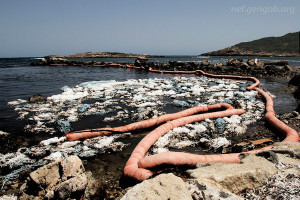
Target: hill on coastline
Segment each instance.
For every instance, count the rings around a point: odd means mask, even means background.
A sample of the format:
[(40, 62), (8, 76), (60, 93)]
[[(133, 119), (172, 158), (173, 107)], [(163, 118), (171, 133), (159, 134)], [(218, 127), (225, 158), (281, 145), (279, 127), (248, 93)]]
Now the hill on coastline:
[(220, 50), (209, 52), (200, 55), (207, 56), (300, 56), (299, 43), (300, 32), (295, 32), (293, 33), (289, 33), (283, 36), (279, 37), (267, 37), (252, 41), (248, 42), (243, 42), (230, 47), (225, 48)]

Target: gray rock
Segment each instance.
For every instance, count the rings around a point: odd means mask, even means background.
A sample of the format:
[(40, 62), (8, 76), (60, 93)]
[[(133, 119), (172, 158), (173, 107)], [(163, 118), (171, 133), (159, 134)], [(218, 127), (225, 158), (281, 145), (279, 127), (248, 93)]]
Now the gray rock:
[(230, 199), (231, 200), (239, 200), (244, 199), (232, 193), (228, 190), (224, 188), (219, 184), (211, 180), (207, 179), (198, 179), (196, 180), (192, 180), (188, 181), (188, 187), (193, 199), (205, 199), (222, 200), (226, 199), (226, 200)]
[(296, 142), (277, 142), (273, 144), (273, 146), (272, 151), (276, 153), (287, 154), (294, 158), (300, 159), (300, 143)]
[(63, 182), (57, 185), (54, 193), (58, 198), (59, 199), (67, 199), (71, 197), (74, 193), (79, 194), (81, 194), (78, 196), (83, 196), (85, 188), (86, 188), (87, 184), (87, 178), (85, 174), (82, 174), (82, 175), (74, 177)]
[(88, 180), (88, 182), (85, 190), (84, 197), (85, 200), (94, 199), (94, 197), (98, 196), (98, 198), (101, 194), (101, 190), (103, 190), (103, 186), (102, 188), (98, 181), (96, 181), (92, 175), (92, 173), (90, 172), (86, 172), (86, 176)]
[(54, 162), (56, 163), (51, 163), (42, 167), (41, 167), (34, 171), (30, 173), (30, 178), (38, 185), (44, 188), (48, 188), (57, 184), (60, 180), (59, 166), (59, 162)]
[(84, 175), (84, 168), (81, 160), (76, 156), (69, 156), (61, 162), (62, 170), (63, 168), (63, 174), (61, 178), (63, 182), (64, 181), (70, 178), (82, 175), (83, 173)]
[[(77, 156), (70, 156), (63, 160), (45, 165), (30, 173), (30, 177), (28, 183), (22, 186), (22, 192), (24, 193), (21, 198), (28, 199), (32, 199), (36, 198), (41, 199), (79, 199), (84, 196), (85, 190), (88, 184), (88, 179), (85, 172), (82, 162)], [(93, 179), (90, 173), (89, 179)]]
[(192, 199), (187, 187), (183, 180), (173, 174), (162, 174), (152, 179), (146, 180), (141, 183), (136, 185), (132, 188), (128, 190), (128, 192), (120, 199), (125, 200), (142, 200), (146, 199), (151, 200), (163, 199), (178, 200), (185, 200)]
[(214, 181), (218, 183), (227, 189), (235, 194), (244, 190), (254, 188), (259, 186), (267, 182), (268, 178), (272, 175), (277, 173), (277, 169), (274, 164), (268, 161), (267, 159), (253, 155), (250, 155), (243, 159), (241, 164), (231, 164), (217, 163), (213, 163), (208, 166), (201, 167), (193, 170), (188, 170), (188, 172), (192, 178), (199, 179), (206, 178)]

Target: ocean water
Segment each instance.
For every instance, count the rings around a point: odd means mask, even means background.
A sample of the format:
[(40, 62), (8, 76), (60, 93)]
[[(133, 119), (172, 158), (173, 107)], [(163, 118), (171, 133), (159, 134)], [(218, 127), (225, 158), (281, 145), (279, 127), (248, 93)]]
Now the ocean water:
[[(35, 61), (35, 58), (0, 58), (0, 130), (16, 135), (21, 135), (33, 140), (39, 140), (41, 136), (38, 137), (24, 132), (24, 127), (28, 122), (25, 120), (19, 120), (17, 114), (13, 109), (13, 107), (8, 105), (8, 102), (19, 99), (27, 99), (31, 96), (38, 93), (46, 97), (61, 93), (60, 89), (64, 86), (73, 87), (87, 81), (103, 81), (107, 80), (124, 81), (130, 79), (166, 78), (171, 78), (176, 75), (164, 74), (159, 74), (130, 69), (114, 68), (97, 68), (63, 66), (30, 66), (29, 63)], [(199, 61), (207, 59), (212, 63), (224, 62), (229, 58), (225, 57), (217, 57), (179, 56), (169, 56), (160, 58), (150, 58), (149, 61), (160, 62), (167, 62), (171, 60), (184, 61)], [(274, 101), (277, 109), (277, 113), (291, 111), (296, 108), (296, 103), (291, 95), (284, 95), (277, 93), (278, 98)], [(276, 79), (262, 79), (262, 88), (276, 93), (278, 88), (287, 87), (286, 80)], [(93, 59), (87, 58), (85, 59), (76, 59), (84, 61), (91, 60), (108, 62), (133, 63), (135, 58), (97, 58)], [(258, 58), (265, 61), (286, 59), (290, 65), (300, 65), (300, 58), (279, 58), (273, 57), (271, 58)], [(78, 128), (85, 129), (84, 124), (81, 124)], [(246, 60), (250, 57), (241, 57)]]

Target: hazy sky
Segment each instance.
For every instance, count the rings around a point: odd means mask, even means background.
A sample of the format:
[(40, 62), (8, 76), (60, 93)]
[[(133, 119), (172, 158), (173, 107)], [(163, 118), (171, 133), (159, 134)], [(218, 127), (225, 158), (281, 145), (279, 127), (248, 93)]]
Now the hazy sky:
[(208, 1), (192, 0), (87, 0), (0, 0), (0, 57), (10, 57), (43, 56), (53, 54), (70, 54), (78, 52), (97, 51), (114, 51), (132, 53), (178, 55), (195, 55), (209, 51), (220, 49), (240, 42), (253, 40), (268, 36), (280, 36), (290, 32), (300, 31), (300, 0), (212, 0)]

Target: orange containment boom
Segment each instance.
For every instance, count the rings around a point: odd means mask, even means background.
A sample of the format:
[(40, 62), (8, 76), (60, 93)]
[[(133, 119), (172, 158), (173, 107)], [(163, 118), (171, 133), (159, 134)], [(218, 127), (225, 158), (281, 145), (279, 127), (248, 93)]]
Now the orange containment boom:
[[(67, 139), (71, 141), (80, 139), (84, 139), (99, 136), (110, 135), (116, 132), (121, 133), (152, 127), (162, 124), (144, 137), (134, 149), (124, 169), (124, 175), (140, 181), (144, 180), (150, 177), (153, 173), (146, 169), (163, 164), (182, 165), (194, 165), (198, 162), (206, 163), (213, 162), (240, 163), (239, 153), (212, 155), (200, 155), (178, 152), (167, 152), (145, 157), (145, 155), (149, 149), (158, 139), (169, 131), (177, 127), (203, 120), (208, 119), (226, 117), (234, 115), (239, 115), (245, 113), (245, 110), (241, 109), (234, 109), (231, 105), (224, 103), (212, 105), (193, 107), (180, 112), (164, 115), (150, 119), (114, 128), (101, 128), (92, 130), (85, 130), (66, 134)], [(299, 142), (299, 136), (298, 132), (291, 128), (281, 121), (277, 119), (274, 109), (274, 104), (272, 98), (266, 92), (256, 87), (261, 83), (254, 77), (226, 75), (217, 75), (209, 74), (201, 70), (191, 71), (162, 71), (149, 68), (149, 71), (163, 73), (186, 74), (201, 74), (208, 77), (217, 78), (222, 78), (248, 80), (252, 81), (255, 83), (247, 88), (249, 90), (255, 90), (264, 97), (266, 104), (266, 119), (270, 125), (274, 127), (278, 131), (287, 137), (282, 142)], [(271, 149), (273, 146), (268, 146), (260, 149), (247, 152), (250, 153), (256, 153), (260, 151)], [(197, 114), (197, 113), (206, 112), (203, 114)]]

